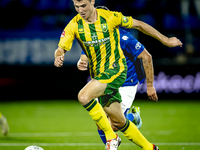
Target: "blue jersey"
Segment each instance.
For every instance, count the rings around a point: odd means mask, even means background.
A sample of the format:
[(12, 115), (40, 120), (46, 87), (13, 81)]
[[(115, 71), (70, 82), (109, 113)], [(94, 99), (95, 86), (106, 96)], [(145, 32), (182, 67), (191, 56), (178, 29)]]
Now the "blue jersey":
[(128, 69), (127, 74), (127, 78), (125, 82), (122, 86), (133, 86), (140, 82), (140, 83), (144, 81), (145, 77), (145, 75), (142, 63), (140, 59), (137, 59), (138, 55), (140, 55), (145, 48), (133, 35), (126, 31), (120, 28), (119, 30), (120, 32), (120, 44), (126, 58)]
[[(144, 81), (145, 77), (145, 75), (142, 63), (140, 59), (137, 59), (137, 56), (141, 54), (144, 49), (144, 47), (133, 35), (126, 31), (120, 28), (119, 27), (120, 35), (120, 44), (126, 58), (127, 66), (128, 66), (127, 77), (125, 83), (121, 86), (133, 86), (140, 82), (140, 83)], [(86, 54), (83, 52), (82, 50), (82, 54)]]

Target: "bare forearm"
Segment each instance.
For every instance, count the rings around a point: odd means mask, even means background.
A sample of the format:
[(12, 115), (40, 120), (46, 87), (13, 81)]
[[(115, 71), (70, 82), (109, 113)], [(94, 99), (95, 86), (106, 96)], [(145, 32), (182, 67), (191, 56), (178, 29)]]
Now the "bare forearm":
[(136, 20), (134, 21), (138, 23), (134, 26), (132, 27), (144, 33), (145, 34), (150, 36), (158, 40), (164, 44), (165, 42), (165, 41), (169, 38), (165, 36), (158, 31), (154, 28), (147, 24), (141, 21)]
[(142, 59), (144, 70), (146, 75), (147, 87), (147, 92), (148, 98), (153, 100), (155, 101), (159, 100), (158, 99), (156, 92), (156, 91), (153, 85), (154, 79), (154, 71), (152, 58), (151, 53), (150, 55), (146, 49), (142, 50), (144, 51), (136, 58)]
[(152, 61), (151, 55), (149, 55), (148, 58), (144, 59), (142, 59), (144, 70), (146, 75), (147, 87), (152, 86), (153, 86), (154, 76), (153, 62)]
[(164, 45), (170, 47), (175, 47), (179, 46), (182, 47), (182, 45), (183, 45), (181, 41), (175, 37), (173, 37), (169, 38), (162, 34), (158, 31), (149, 25), (141, 21), (134, 19), (133, 20), (133, 24), (132, 28), (136, 29), (156, 39), (162, 43)]

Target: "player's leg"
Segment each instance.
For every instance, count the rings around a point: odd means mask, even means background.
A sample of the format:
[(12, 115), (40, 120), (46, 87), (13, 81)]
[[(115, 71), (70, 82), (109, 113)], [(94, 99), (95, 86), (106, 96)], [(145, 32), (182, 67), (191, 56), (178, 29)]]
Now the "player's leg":
[(107, 139), (106, 139), (104, 131), (99, 128), (98, 129), (98, 133), (103, 143), (106, 145)]
[[(103, 107), (108, 104), (109, 106), (110, 101), (114, 100), (115, 102), (117, 97), (117, 101), (120, 101), (121, 103), (121, 97), (119, 91), (118, 93), (119, 86), (120, 88), (125, 81), (126, 77), (126, 66), (122, 67), (123, 69), (117, 65), (115, 67), (117, 68), (113, 69), (108, 69), (103, 73), (94, 78), (96, 79), (103, 83), (107, 83), (107, 86), (105, 90), (103, 95), (97, 98), (102, 106)], [(117, 138), (113, 140), (109, 140), (106, 136), (107, 141), (106, 144), (107, 149), (116, 149), (119, 145), (121, 143), (121, 139), (117, 136)], [(100, 126), (99, 127), (103, 130)], [(125, 65), (125, 60), (124, 63)]]
[[(121, 101), (122, 110), (126, 118), (135, 123), (137, 127), (141, 127), (141, 123), (142, 122), (137, 122), (134, 120), (139, 120), (140, 116), (139, 117), (137, 113), (133, 113), (131, 112), (129, 113), (130, 108), (135, 98), (136, 93), (137, 89), (137, 85), (133, 86), (124, 86), (119, 88), (119, 92), (121, 96), (122, 102)], [(104, 144), (106, 144), (106, 138), (104, 132), (99, 128), (98, 127), (98, 132), (101, 139)], [(118, 131), (118, 129), (111, 124), (111, 128), (112, 127), (114, 131)], [(140, 126), (138, 126), (139, 124)]]
[(124, 86), (119, 88), (119, 92), (121, 96), (122, 100), (121, 104), (123, 113), (125, 114), (125, 117), (128, 113), (128, 111), (129, 111), (132, 104), (135, 98), (136, 93), (137, 89), (137, 85), (133, 86)]
[(115, 139), (116, 137), (116, 135), (112, 129), (105, 113), (101, 105), (95, 100), (93, 100), (97, 97), (98, 97), (103, 94), (107, 86), (107, 84), (105, 83), (101, 83), (97, 80), (93, 79), (79, 92), (78, 97), (78, 98), (80, 102), (89, 113), (92, 118), (96, 123), (105, 133), (107, 139)]
[(6, 117), (1, 114), (1, 111), (0, 113), (0, 123), (1, 131), (2, 135), (6, 136), (9, 130), (9, 128)]
[[(128, 86), (120, 87), (119, 90), (122, 100), (121, 104), (123, 113), (124, 113), (125, 117), (131, 121), (136, 125), (138, 129), (140, 129), (142, 125), (142, 121), (140, 117), (140, 108), (138, 107), (134, 107), (136, 106), (131, 107), (132, 104), (135, 98), (136, 93), (137, 89), (137, 85), (133, 86)], [(104, 144), (106, 144), (106, 138), (104, 132), (99, 128), (98, 127), (98, 132), (101, 139)], [(116, 131), (119, 129), (115, 128), (111, 123), (111, 125), (114, 131)]]
[(121, 107), (122, 105), (122, 110), (126, 118), (131, 121), (136, 125), (138, 129), (140, 129), (142, 125), (142, 121), (140, 115), (140, 108), (135, 106), (132, 106), (133, 102), (134, 101), (137, 90), (137, 88), (138, 84), (137, 84), (133, 86), (124, 86), (119, 88), (119, 91), (122, 98)]
[[(103, 143), (106, 145), (107, 140), (105, 134), (103, 130), (101, 130), (101, 128), (97, 126), (98, 132), (99, 135)], [(119, 130), (118, 129), (112, 125), (112, 124), (109, 117), (108, 118), (108, 119), (110, 123), (112, 128), (115, 132)]]
[(123, 114), (120, 110), (122, 109), (120, 103), (116, 102), (114, 102), (108, 107), (104, 107), (104, 109), (110, 118), (113, 125), (115, 125), (121, 131), (122, 131), (125, 137), (137, 145), (141, 147), (145, 150), (153, 150), (154, 146), (154, 145), (147, 140), (141, 133), (138, 129), (132, 122), (125, 118)]
[(116, 86), (121, 82), (121, 78), (117, 78), (112, 82), (107, 84), (107, 87), (105, 91), (105, 95), (99, 98), (100, 102), (104, 108), (104, 109), (106, 113), (110, 118), (112, 125), (116, 127), (121, 131), (124, 133), (125, 137), (126, 137), (137, 145), (141, 147), (145, 150), (153, 150), (153, 144), (152, 144), (144, 137), (133, 123), (127, 119), (127, 121), (122, 111), (122, 108), (120, 103), (122, 102), (121, 97), (121, 96), (118, 89), (115, 89)]

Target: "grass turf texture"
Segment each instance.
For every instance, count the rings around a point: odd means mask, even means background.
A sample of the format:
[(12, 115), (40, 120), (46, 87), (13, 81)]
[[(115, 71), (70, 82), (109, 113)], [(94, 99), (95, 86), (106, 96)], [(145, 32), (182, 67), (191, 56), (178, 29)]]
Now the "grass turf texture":
[[(88, 112), (75, 100), (72, 101), (66, 100), (52, 100), (50, 101), (18, 101), (0, 102), (0, 110), (7, 118), (10, 127), (10, 131), (7, 137), (0, 136), (0, 150), (23, 150), (30, 145), (37, 145), (42, 147), (46, 150), (89, 150), (93, 149), (98, 150), (103, 150), (104, 146), (99, 138), (95, 124), (88, 114)], [(149, 141), (159, 146), (160, 150), (195, 150), (200, 149), (200, 128), (199, 124), (200, 122), (199, 118), (200, 112), (199, 110), (200, 106), (200, 101), (184, 100), (185, 101), (177, 100), (161, 100), (157, 103), (152, 102), (145, 100), (136, 100), (134, 103), (135, 106), (140, 106), (143, 124), (141, 130), (140, 130)], [(133, 144), (124, 137), (119, 131), (118, 133), (122, 139), (122, 143), (118, 150), (142, 150)]]

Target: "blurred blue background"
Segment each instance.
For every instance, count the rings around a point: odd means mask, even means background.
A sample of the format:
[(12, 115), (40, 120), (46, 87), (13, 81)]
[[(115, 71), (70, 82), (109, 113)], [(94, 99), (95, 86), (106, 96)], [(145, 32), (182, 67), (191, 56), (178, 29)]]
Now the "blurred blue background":
[[(61, 33), (66, 25), (76, 14), (72, 0), (0, 0), (0, 16), (1, 20), (0, 25), (0, 80), (1, 100), (42, 99), (66, 99), (77, 98), (77, 93), (86, 84), (89, 73), (78, 71), (76, 65), (81, 53), (81, 49), (75, 40), (71, 51), (66, 54), (64, 67), (60, 68), (56, 68), (53, 64), (54, 60), (54, 52), (57, 47)], [(166, 47), (156, 40), (135, 30), (129, 30), (146, 48), (153, 56), (155, 75), (155, 86), (159, 94), (160, 98), (191, 98), (200, 99), (200, 7), (200, 0), (127, 0), (111, 2), (107, 0), (96, 0), (95, 6), (102, 5), (107, 6), (110, 10), (123, 12), (124, 15), (131, 16), (136, 19), (141, 20), (149, 24), (168, 37), (175, 36), (181, 40), (184, 44), (182, 48), (170, 48)], [(146, 97), (144, 83), (138, 87), (138, 97)]]

